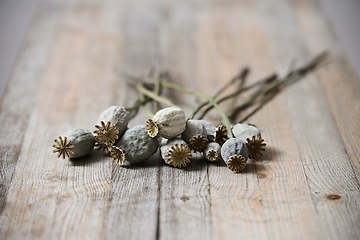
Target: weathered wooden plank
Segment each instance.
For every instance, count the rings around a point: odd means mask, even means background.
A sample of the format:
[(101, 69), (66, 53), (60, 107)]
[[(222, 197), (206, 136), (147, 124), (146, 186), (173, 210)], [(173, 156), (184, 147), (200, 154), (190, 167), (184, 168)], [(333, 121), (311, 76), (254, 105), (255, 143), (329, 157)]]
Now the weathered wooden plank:
[[(249, 239), (357, 239), (360, 233), (356, 225), (359, 220), (359, 188), (358, 135), (352, 133), (359, 131), (359, 84), (343, 55), (342, 49), (327, 23), (319, 5), (304, 1), (226, 1), (166, 2), (160, 1), (121, 1), (123, 2), (83, 1), (42, 5), (35, 18), (2, 103), (0, 118), (3, 124), (1, 132), (1, 199), (0, 238), (19, 239), (29, 238), (44, 239), (54, 238), (127, 239)], [(144, 77), (152, 67), (170, 72), (174, 81), (187, 88), (212, 94), (243, 66), (248, 65), (253, 69), (249, 82), (269, 74), (274, 70), (284, 74), (295, 56), (299, 64), (321, 51), (325, 46), (334, 51), (337, 59), (284, 92), (250, 120), (261, 128), (268, 145), (266, 154), (258, 161), (251, 161), (243, 174), (232, 174), (224, 164), (208, 164), (198, 159), (184, 169), (174, 169), (162, 163), (157, 154), (147, 163), (131, 168), (121, 168), (98, 151), (78, 161), (56, 160), (51, 151), (52, 140), (60, 133), (71, 128), (80, 127), (92, 129), (99, 113), (108, 106), (117, 104), (129, 106), (136, 97), (133, 91), (122, 82), (118, 70), (127, 70)], [(168, 92), (168, 97), (182, 107), (188, 115), (195, 104), (196, 98)], [(143, 112), (129, 125), (143, 124), (146, 118)], [(218, 114), (214, 110), (208, 118), (219, 124)], [(239, 103), (241, 99), (222, 105), (225, 109)]]

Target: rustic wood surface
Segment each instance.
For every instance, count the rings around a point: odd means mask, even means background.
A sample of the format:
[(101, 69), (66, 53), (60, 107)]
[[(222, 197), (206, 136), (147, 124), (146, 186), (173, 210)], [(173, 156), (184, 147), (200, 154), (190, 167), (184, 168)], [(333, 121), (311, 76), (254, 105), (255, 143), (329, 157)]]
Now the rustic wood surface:
[[(33, 19), (1, 104), (0, 161), (0, 239), (360, 239), (360, 85), (318, 1), (305, 0), (237, 1), (201, 1), (124, 0), (120, 1), (95, 1), (45, 2), (40, 5)], [(252, 68), (249, 83), (274, 72), (285, 74), (291, 62), (301, 65), (324, 50), (328, 50), (330, 57), (325, 65), (283, 92), (249, 120), (260, 128), (267, 143), (267, 151), (259, 161), (251, 161), (243, 174), (234, 174), (221, 164), (208, 164), (202, 161), (194, 161), (184, 169), (175, 169), (165, 165), (156, 154), (145, 164), (130, 168), (121, 168), (108, 157), (96, 151), (78, 161), (59, 160), (52, 152), (53, 139), (66, 130), (80, 127), (92, 130), (101, 111), (112, 105), (130, 106), (137, 95), (123, 80), (119, 70), (127, 70), (144, 77), (152, 67), (169, 71), (175, 81), (186, 88), (212, 94), (243, 66)], [(198, 99), (178, 94), (168, 96), (189, 114)], [(142, 112), (129, 125), (144, 124), (146, 115)], [(215, 123), (219, 122), (219, 118), (214, 112), (207, 118)]]

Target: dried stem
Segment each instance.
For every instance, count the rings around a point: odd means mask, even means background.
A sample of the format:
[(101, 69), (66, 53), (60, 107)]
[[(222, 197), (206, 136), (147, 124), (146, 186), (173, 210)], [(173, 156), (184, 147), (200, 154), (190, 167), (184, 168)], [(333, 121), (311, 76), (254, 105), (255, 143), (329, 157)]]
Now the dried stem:
[(239, 121), (242, 122), (246, 120), (254, 114), (281, 91), (286, 87), (302, 78), (303, 77), (312, 70), (319, 66), (325, 59), (328, 53), (324, 52), (317, 56), (313, 60), (301, 67), (295, 70), (290, 72), (283, 78), (276, 81), (264, 89), (262, 88), (253, 93), (249, 100), (237, 107), (233, 109), (229, 115), (228, 114), (229, 119), (235, 119), (236, 115), (240, 112), (255, 104), (260, 97), (260, 102), (258, 106), (247, 115)]
[(229, 120), (225, 113), (223, 112), (219, 106), (212, 97), (201, 93), (187, 90), (173, 83), (167, 82), (161, 82), (161, 85), (168, 88), (173, 89), (180, 92), (197, 96), (206, 100), (210, 102), (217, 110), (221, 116), (222, 118), (223, 123), (227, 129), (227, 133), (229, 138), (232, 138), (233, 136), (231, 129), (230, 121)]
[[(230, 94), (218, 100), (217, 103), (218, 104), (222, 103), (222, 102), (237, 96), (241, 93), (251, 89), (255, 87), (270, 83), (277, 79), (277, 75), (275, 74), (273, 74), (269, 76), (246, 87), (242, 88), (241, 88)], [(212, 110), (213, 106), (210, 106), (206, 108), (198, 118), (199, 119), (203, 119), (207, 113), (211, 110)]]
[[(243, 68), (242, 70), (229, 81), (220, 89), (211, 97), (214, 99), (216, 98), (229, 87), (236, 82), (236, 81), (241, 80), (241, 86), (242, 86), (250, 70), (248, 69), (250, 68)], [(194, 118), (197, 113), (204, 107), (210, 103), (208, 102), (204, 102), (201, 104), (196, 108), (195, 109), (191, 115), (190, 118)], [(213, 106), (214, 105), (211, 105), (211, 109)]]

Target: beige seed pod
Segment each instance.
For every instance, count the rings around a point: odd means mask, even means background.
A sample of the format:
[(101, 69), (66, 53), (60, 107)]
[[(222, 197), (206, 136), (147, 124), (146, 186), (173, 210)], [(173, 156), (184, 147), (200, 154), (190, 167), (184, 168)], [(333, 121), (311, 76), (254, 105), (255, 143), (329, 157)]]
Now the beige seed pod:
[(186, 142), (181, 139), (171, 139), (173, 140), (169, 140), (166, 144), (161, 146), (160, 149), (161, 156), (165, 163), (174, 167), (175, 167), (179, 168), (184, 167), (189, 163), (190, 163), (190, 159), (192, 156), (190, 148), (187, 146)]
[(53, 152), (58, 154), (58, 158), (63, 157), (61, 158), (65, 159), (65, 157), (72, 158), (77, 158), (82, 157), (90, 153), (93, 149), (95, 144), (95, 140), (94, 136), (90, 131), (83, 129), (75, 129), (66, 132), (62, 134), (59, 138), (54, 140), (55, 144), (53, 145), (54, 149)]
[(160, 110), (156, 113), (152, 119), (153, 122), (157, 125), (158, 129), (158, 135), (165, 138), (170, 139), (172, 139), (178, 136), (185, 130), (186, 124), (186, 120), (184, 111), (178, 108), (174, 107), (169, 107)]
[(129, 114), (124, 107), (118, 106), (111, 106), (102, 112), (98, 118), (97, 122), (98, 122), (99, 127), (103, 121), (105, 124), (110, 123), (110, 127), (115, 127), (118, 131), (118, 136), (120, 137), (126, 131), (130, 117), (129, 119)]
[(210, 142), (212, 143), (209, 143), (203, 152), (204, 154), (205, 159), (211, 162), (218, 161), (220, 158), (221, 160), (221, 148), (220, 144), (219, 144), (215, 142)]

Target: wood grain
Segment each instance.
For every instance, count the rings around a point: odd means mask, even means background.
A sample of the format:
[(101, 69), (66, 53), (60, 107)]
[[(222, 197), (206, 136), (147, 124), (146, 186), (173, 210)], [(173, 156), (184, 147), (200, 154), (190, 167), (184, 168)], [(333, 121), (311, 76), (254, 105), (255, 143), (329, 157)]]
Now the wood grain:
[[(359, 239), (360, 205), (360, 134), (360, 84), (344, 54), (343, 49), (326, 18), (318, 1), (301, 0), (241, 1), (96, 1), (46, 2), (40, 5), (34, 17), (1, 104), (0, 119), (3, 125), (0, 134), (0, 192), (0, 239), (291, 239)], [(284, 91), (249, 120), (260, 128), (267, 143), (267, 152), (257, 161), (250, 161), (244, 173), (238, 174), (231, 173), (224, 164), (208, 164), (198, 157), (184, 169), (175, 169), (165, 165), (157, 152), (147, 163), (128, 168), (119, 167), (107, 156), (95, 151), (88, 156), (75, 161), (56, 159), (51, 150), (52, 140), (66, 130), (79, 127), (92, 130), (101, 111), (112, 105), (130, 106), (136, 97), (135, 91), (123, 81), (122, 70), (131, 71), (140, 76), (147, 76), (152, 68), (169, 71), (173, 81), (189, 89), (211, 94), (246, 65), (252, 68), (249, 83), (275, 72), (285, 75), (292, 61), (298, 66), (324, 50), (328, 50), (331, 56), (324, 66)], [(166, 91), (167, 96), (189, 114), (199, 99)], [(144, 124), (147, 115), (142, 111), (129, 125)], [(207, 119), (218, 124), (221, 118), (212, 110)], [(223, 109), (229, 109), (243, 100), (239, 99), (222, 105)]]

